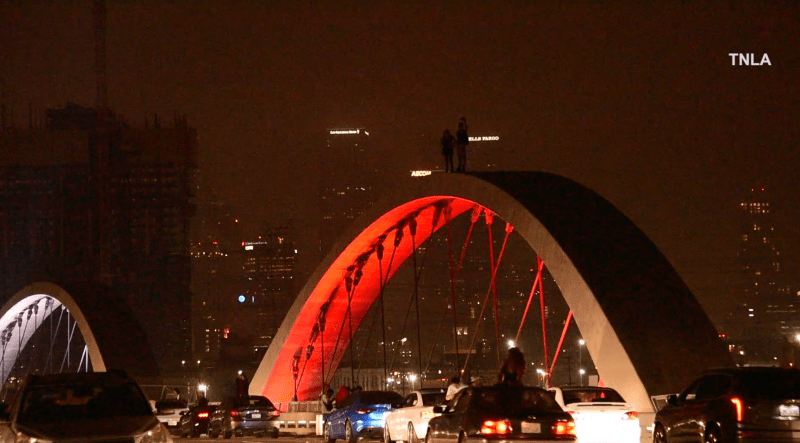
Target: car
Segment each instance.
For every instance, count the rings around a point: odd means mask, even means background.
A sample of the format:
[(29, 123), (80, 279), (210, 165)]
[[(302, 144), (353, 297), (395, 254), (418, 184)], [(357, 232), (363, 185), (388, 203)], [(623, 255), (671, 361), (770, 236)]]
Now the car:
[(637, 411), (630, 404), (626, 403), (622, 396), (612, 388), (604, 387), (565, 386), (548, 388), (558, 404), (574, 418), (578, 440), (582, 443), (605, 442), (630, 443), (640, 443), (642, 432)]
[(155, 404), (157, 418), (163, 423), (172, 434), (179, 434), (179, 422), (183, 413), (187, 412), (189, 409), (186, 400), (177, 398), (157, 400)]
[(192, 437), (196, 438), (203, 434), (208, 434), (208, 427), (211, 416), (216, 409), (217, 405), (210, 405), (195, 405), (187, 411), (182, 413), (179, 423), (179, 433), (181, 437)]
[(172, 437), (162, 422), (158, 420), (140, 386), (123, 371), (112, 370), (105, 372), (64, 373), (43, 375), (28, 375), (12, 403), (0, 413), (0, 442), (52, 442), (56, 441), (91, 442), (126, 442), (173, 443)]
[(425, 438), (425, 443), (433, 443), (500, 442), (513, 441), (519, 443), (553, 441), (573, 441), (577, 440), (575, 422), (571, 415), (564, 411), (546, 390), (537, 387), (501, 386), (471, 387), (459, 391), (447, 405), (434, 407), (434, 413), (440, 414), (430, 420)]
[(248, 396), (227, 396), (211, 415), (208, 426), (208, 434), (212, 439), (221, 435), (226, 439), (234, 436), (261, 436), (268, 435), (274, 438), (279, 437), (279, 420), (280, 412), (269, 399), (263, 396), (252, 395)]
[(323, 426), (323, 440), (328, 443), (332, 443), (337, 439), (344, 439), (348, 443), (354, 443), (361, 438), (367, 438), (382, 439), (386, 415), (402, 404), (403, 398), (399, 393), (392, 391), (356, 391), (351, 394), (329, 414)]
[(691, 442), (800, 442), (800, 369), (775, 367), (733, 367), (708, 370), (697, 377), (682, 393), (669, 395), (666, 404), (656, 413), (653, 425), (653, 442), (658, 443), (686, 441)]
[(442, 389), (425, 389), (410, 392), (403, 400), (401, 407), (386, 415), (384, 431), (384, 443), (391, 443), (395, 441), (403, 441), (411, 443), (419, 443), (420, 435), (423, 439), (427, 432), (428, 422), (434, 417), (433, 408), (437, 405), (445, 404), (446, 391)]

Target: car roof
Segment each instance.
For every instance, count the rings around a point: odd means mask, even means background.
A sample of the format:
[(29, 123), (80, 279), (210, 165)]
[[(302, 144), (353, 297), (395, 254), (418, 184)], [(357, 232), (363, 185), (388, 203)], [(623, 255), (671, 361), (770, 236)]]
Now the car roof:
[(415, 391), (423, 394), (438, 393), (445, 393), (446, 391), (442, 388), (427, 388), (423, 389)]
[(742, 374), (752, 374), (775, 373), (796, 372), (800, 371), (798, 368), (790, 368), (775, 366), (744, 366), (742, 367), (727, 367), (713, 368), (703, 371), (701, 375), (720, 373), (733, 375)]
[(39, 386), (58, 385), (78, 383), (119, 382), (133, 382), (134, 380), (128, 376), (126, 372), (119, 370), (114, 370), (106, 372), (63, 373), (40, 375), (29, 375), (25, 383), (30, 386)]

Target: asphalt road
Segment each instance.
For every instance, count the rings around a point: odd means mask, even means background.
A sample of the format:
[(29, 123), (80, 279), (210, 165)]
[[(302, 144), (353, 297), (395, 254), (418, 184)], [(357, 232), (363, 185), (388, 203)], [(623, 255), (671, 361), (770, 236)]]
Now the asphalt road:
[[(322, 437), (314, 435), (306, 436), (281, 436), (276, 439), (268, 437), (232, 437), (231, 439), (227, 440), (221, 438), (213, 439), (208, 438), (205, 434), (201, 438), (180, 438), (173, 436), (174, 441), (177, 443), (186, 443), (202, 441), (211, 441), (237, 443), (312, 443), (322, 443)], [(376, 443), (380, 440), (375, 440)]]

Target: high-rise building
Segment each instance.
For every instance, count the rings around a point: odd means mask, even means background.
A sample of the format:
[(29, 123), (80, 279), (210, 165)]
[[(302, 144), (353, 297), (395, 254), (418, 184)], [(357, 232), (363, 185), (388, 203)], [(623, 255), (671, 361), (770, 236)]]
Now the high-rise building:
[(748, 348), (762, 351), (762, 355), (754, 358), (766, 359), (773, 358), (771, 354), (777, 354), (775, 347), (782, 337), (794, 336), (797, 327), (796, 312), (796, 304), (785, 281), (785, 274), (778, 237), (776, 232), (774, 206), (770, 200), (768, 191), (761, 188), (754, 188), (739, 202), (740, 227), (739, 249), (737, 255), (738, 278), (737, 308), (733, 315), (734, 322), (729, 334), (734, 340), (754, 343)]
[(144, 127), (133, 127), (111, 111), (68, 104), (65, 108), (47, 110), (42, 123), (33, 123), (26, 129), (4, 126), (0, 132), (0, 242), (0, 271), (3, 275), (2, 294), (6, 298), (27, 284), (42, 280), (58, 282), (100, 282), (128, 295), (128, 301), (141, 322), (157, 359), (163, 366), (188, 357), (190, 344), (190, 284), (189, 227), (194, 208), (191, 201), (196, 170), (197, 133), (183, 116), (175, 116), (170, 125), (163, 125), (157, 118)]
[(369, 132), (362, 128), (335, 128), (326, 130), (325, 151), (319, 154), (319, 188), (321, 219), (320, 230), (320, 257), (324, 257), (350, 225), (368, 209), (379, 198), (375, 187), (377, 174), (371, 149)]

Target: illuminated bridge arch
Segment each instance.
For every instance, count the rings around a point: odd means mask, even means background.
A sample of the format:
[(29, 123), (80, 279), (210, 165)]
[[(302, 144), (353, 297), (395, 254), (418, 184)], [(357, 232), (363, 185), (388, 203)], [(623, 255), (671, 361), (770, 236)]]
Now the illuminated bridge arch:
[[(77, 331), (85, 344), (85, 353), (74, 356), (80, 370), (104, 371), (108, 368), (115, 369), (124, 369), (134, 376), (152, 376), (158, 373), (157, 366), (138, 323), (122, 298), (107, 287), (94, 284), (74, 284), (60, 285), (50, 282), (38, 282), (21, 289), (5, 304), (0, 312), (0, 332), (2, 355), (0, 362), (0, 377), (5, 384), (18, 358), (38, 330), (49, 327), (56, 323), (71, 339)], [(54, 373), (63, 370), (63, 363), (58, 361)], [(49, 371), (41, 368), (31, 368), (44, 372)]]
[[(281, 402), (294, 397), (293, 365), (303, 372), (297, 387), (298, 400), (316, 399), (321, 389), (322, 358), (338, 365), (349, 337), (342, 337), (338, 351), (334, 353), (339, 327), (346, 318), (348, 291), (346, 277), (361, 280), (352, 294), (352, 323), (355, 330), (380, 292), (379, 268), (390, 277), (412, 252), (411, 219), (416, 220), (415, 244), (417, 248), (448, 219), (480, 206), (506, 220), (543, 259), (571, 310), (600, 376), (607, 386), (614, 387), (641, 412), (653, 412), (649, 396), (679, 391), (696, 373), (710, 366), (732, 366), (731, 358), (701, 306), (661, 252), (633, 223), (606, 200), (585, 187), (560, 176), (539, 172), (501, 172), (462, 174), (435, 174), (401, 183), (354, 225), (318, 268), (299, 295), (254, 376), (250, 391)], [(403, 235), (389, 270), (387, 258), (400, 231)], [(378, 243), (385, 247), (383, 260), (378, 260)], [(329, 326), (320, 333), (320, 318)]]

